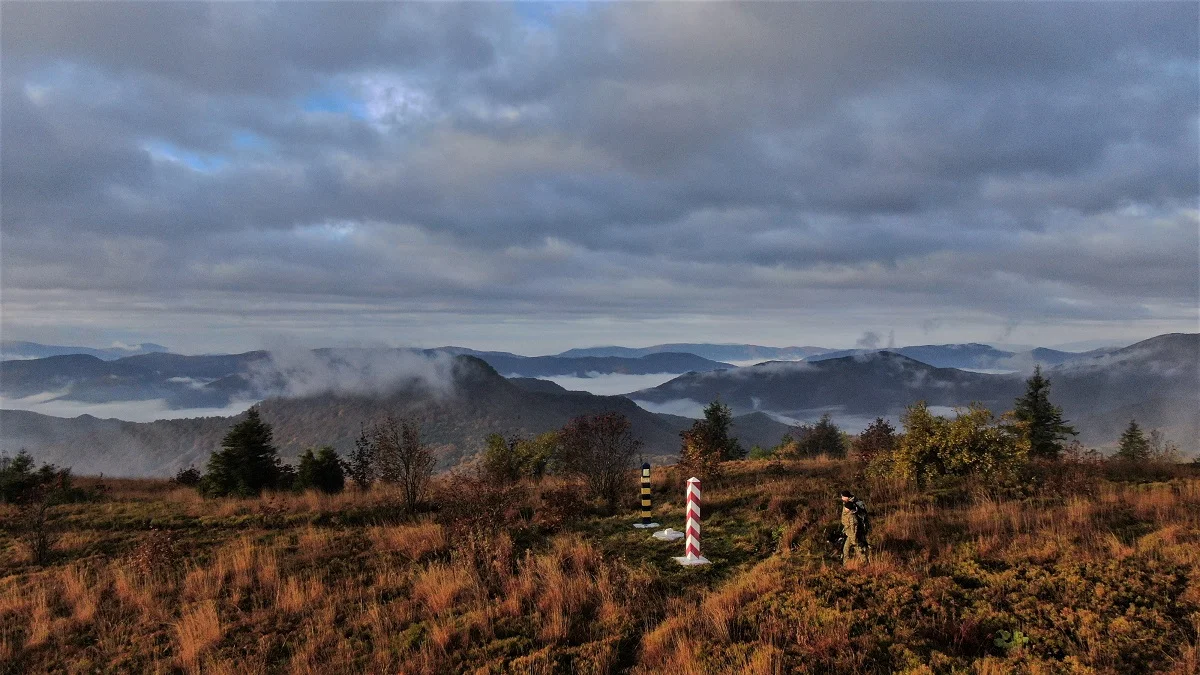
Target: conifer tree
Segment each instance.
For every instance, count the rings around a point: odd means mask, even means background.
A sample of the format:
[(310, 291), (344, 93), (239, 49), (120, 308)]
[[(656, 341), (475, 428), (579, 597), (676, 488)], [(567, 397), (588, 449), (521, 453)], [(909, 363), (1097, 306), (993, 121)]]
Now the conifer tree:
[(351, 451), (350, 458), (346, 465), (346, 472), (359, 489), (366, 490), (370, 488), (377, 476), (377, 456), (376, 447), (364, 427), (355, 442), (355, 448)]
[(1125, 431), (1121, 435), (1116, 456), (1121, 459), (1132, 462), (1143, 462), (1150, 458), (1150, 443), (1140, 427), (1135, 420), (1131, 420)]
[(702, 435), (705, 443), (718, 453), (722, 461), (728, 461), (740, 459), (745, 455), (745, 451), (736, 438), (731, 435), (733, 420), (733, 415), (730, 407), (722, 403), (718, 399), (711, 402), (704, 410), (704, 419), (699, 422), (703, 427)]
[(1042, 375), (1040, 365), (1035, 367), (1034, 373), (1026, 382), (1026, 391), (1024, 395), (1016, 399), (1012, 418), (1022, 425), (1024, 434), (1030, 445), (1030, 456), (1051, 459), (1059, 458), (1064, 446), (1063, 441), (1069, 436), (1074, 436), (1079, 433), (1063, 420), (1061, 407), (1053, 405), (1049, 399), (1050, 381)]
[(290, 473), (282, 467), (278, 453), (273, 444), (273, 433), (270, 426), (262, 421), (256, 406), (247, 411), (247, 418), (232, 427), (222, 441), (222, 448), (210, 457), (205, 475), (201, 481), (201, 492), (209, 496), (256, 496), (264, 489), (286, 487), (283, 483)]

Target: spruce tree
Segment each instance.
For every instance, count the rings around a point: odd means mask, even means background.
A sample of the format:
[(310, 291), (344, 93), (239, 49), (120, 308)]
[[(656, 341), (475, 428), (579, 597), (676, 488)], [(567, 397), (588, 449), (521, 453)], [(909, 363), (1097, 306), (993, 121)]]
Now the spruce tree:
[(1121, 435), (1116, 456), (1121, 459), (1132, 462), (1144, 462), (1150, 458), (1150, 444), (1136, 420), (1131, 420), (1125, 431)]
[(355, 442), (355, 448), (351, 451), (350, 458), (346, 465), (346, 472), (351, 479), (360, 489), (365, 490), (370, 488), (377, 476), (376, 458), (377, 454), (375, 445), (369, 437), (364, 427)]
[(1030, 456), (1055, 459), (1059, 457), (1063, 448), (1063, 441), (1069, 436), (1074, 436), (1079, 433), (1062, 419), (1062, 408), (1054, 405), (1049, 400), (1050, 381), (1042, 375), (1040, 365), (1035, 367), (1035, 372), (1026, 382), (1026, 391), (1024, 395), (1015, 400), (1014, 419), (1024, 424), (1026, 438), (1030, 444)]
[(704, 419), (700, 422), (704, 427), (702, 434), (705, 442), (710, 445), (712, 449), (718, 452), (721, 460), (728, 461), (740, 459), (745, 455), (745, 451), (735, 437), (731, 436), (733, 421), (733, 415), (730, 407), (722, 403), (717, 399), (704, 408)]
[(263, 489), (285, 487), (282, 483), (288, 474), (281, 465), (277, 450), (273, 445), (273, 433), (270, 426), (262, 421), (256, 407), (252, 407), (247, 413), (246, 419), (232, 427), (222, 441), (222, 448), (210, 457), (205, 475), (201, 481), (201, 491), (207, 496), (254, 496), (260, 494)]

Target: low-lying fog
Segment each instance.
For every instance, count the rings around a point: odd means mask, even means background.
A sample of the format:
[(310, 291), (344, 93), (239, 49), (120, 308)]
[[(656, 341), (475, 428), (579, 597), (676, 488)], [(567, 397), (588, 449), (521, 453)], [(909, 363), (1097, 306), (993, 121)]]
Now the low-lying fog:
[(219, 408), (195, 408), (171, 409), (163, 399), (94, 403), (55, 398), (55, 394), (40, 394), (22, 398), (11, 398), (0, 396), (0, 408), (15, 410), (24, 410), (57, 417), (72, 418), (83, 415), (89, 415), (103, 419), (113, 418), (131, 422), (150, 422), (155, 420), (218, 416), (223, 417), (233, 416), (245, 411), (254, 404), (255, 400), (235, 401), (228, 406)]
[(551, 381), (571, 391), (584, 391), (599, 395), (621, 395), (640, 390), (655, 387), (679, 376), (678, 374), (663, 373), (649, 374), (606, 374), (592, 373), (590, 377), (566, 376), (544, 376), (537, 379)]

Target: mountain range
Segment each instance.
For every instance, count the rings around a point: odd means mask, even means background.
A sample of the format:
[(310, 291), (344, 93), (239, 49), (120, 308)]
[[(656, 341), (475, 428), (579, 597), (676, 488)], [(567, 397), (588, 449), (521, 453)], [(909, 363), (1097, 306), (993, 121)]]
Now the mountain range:
[[(596, 395), (550, 387), (528, 387), (528, 382), (511, 382), (482, 360), (469, 356), (453, 357), (448, 385), (440, 388), (417, 378), (401, 383), (386, 396), (324, 394), (294, 398), (270, 398), (258, 405), (263, 419), (273, 427), (276, 444), (285, 458), (294, 458), (306, 447), (329, 444), (346, 454), (363, 428), (386, 414), (411, 416), (420, 422), (422, 439), (436, 448), (440, 468), (451, 467), (479, 451), (487, 434), (530, 435), (558, 428), (577, 415), (618, 412), (630, 418), (634, 435), (644, 443), (643, 456), (660, 462), (677, 452), (680, 431), (693, 423), (692, 419), (648, 412), (624, 397)], [(83, 416), (65, 420), (28, 411), (0, 410), (0, 449), (11, 454), (21, 447), (30, 449), (38, 460), (72, 466), (76, 472), (118, 475), (165, 475), (194, 463), (201, 466), (239, 416), (184, 419), (137, 423)], [(789, 428), (765, 415), (753, 414), (735, 418), (734, 432), (747, 448), (753, 445), (775, 445)]]
[[(1008, 409), (1024, 389), (1023, 375), (974, 373), (952, 368), (939, 368), (895, 352), (883, 351), (805, 362), (770, 362), (735, 370), (683, 375), (659, 386), (627, 394), (635, 400), (660, 405), (681, 401), (706, 402), (718, 397), (738, 414), (762, 410), (798, 419), (811, 419), (827, 410), (836, 415), (866, 417), (885, 415), (896, 419), (907, 405), (922, 400), (931, 406), (951, 407), (980, 402), (998, 413)], [(1200, 334), (1168, 334), (1095, 356), (1068, 361), (1043, 371), (1052, 383), (1051, 397), (1078, 424), (1083, 442), (1110, 444), (1129, 420), (1136, 417), (1143, 426), (1164, 428), (1172, 439), (1191, 450), (1200, 438)]]
[(1002, 350), (989, 345), (974, 343), (958, 344), (924, 345), (882, 349), (861, 349), (833, 350), (814, 355), (804, 359), (810, 362), (886, 352), (899, 354), (935, 367), (986, 370), (1029, 370), (1035, 365), (1052, 366), (1076, 360), (1085, 360), (1114, 351), (1110, 349), (1098, 349), (1087, 352), (1069, 352), (1046, 348), (1037, 348), (1020, 352)]
[(152, 343), (145, 343), (134, 345), (105, 348), (95, 348), (79, 346), (48, 345), (29, 341), (3, 340), (0, 344), (0, 360), (28, 359), (77, 354), (84, 354), (107, 360), (111, 360), (134, 355), (169, 351), (166, 347)]
[(737, 362), (775, 360), (799, 360), (832, 350), (815, 346), (792, 347), (770, 347), (746, 344), (672, 343), (640, 348), (609, 346), (571, 349), (558, 354), (559, 357), (613, 357), (636, 358), (667, 352), (692, 354), (716, 361)]
[[(264, 350), (239, 354), (190, 356), (166, 353), (150, 353), (107, 361), (91, 355), (79, 354), (0, 362), (0, 395), (15, 399), (44, 395), (58, 399), (91, 403), (161, 400), (170, 409), (225, 407), (238, 400), (255, 400), (285, 392), (289, 366), (286, 360)], [(437, 354), (470, 355), (485, 361), (503, 375), (522, 377), (574, 376), (584, 378), (599, 374), (677, 374), (733, 368), (730, 364), (716, 362), (687, 353), (657, 353), (639, 357), (527, 357), (501, 352), (478, 352), (461, 348), (450, 347), (431, 350), (377, 349), (316, 349), (301, 358), (306, 368), (343, 374), (347, 370), (377, 371), (398, 359), (413, 355), (426, 356)]]
[[(810, 361), (774, 361), (742, 368), (669, 352), (638, 357), (525, 357), (502, 353), (482, 353), (503, 366), (501, 371), (481, 356), (451, 354), (455, 347), (437, 350), (311, 350), (289, 355), (260, 352), (206, 357), (151, 353), (109, 361), (82, 354), (0, 363), (0, 390), (13, 398), (56, 391), (86, 401), (103, 401), (115, 396), (162, 398), (182, 407), (211, 406), (242, 397), (259, 400), (263, 417), (275, 427), (277, 441), (287, 458), (312, 445), (329, 444), (347, 451), (362, 427), (385, 413), (409, 414), (421, 421), (425, 439), (438, 447), (440, 466), (449, 467), (476, 453), (488, 433), (531, 434), (557, 428), (576, 415), (615, 411), (628, 415), (648, 457), (668, 458), (678, 450), (678, 432), (693, 420), (661, 411), (694, 410), (718, 397), (736, 413), (735, 432), (746, 445), (773, 445), (789, 428), (776, 419), (813, 420), (825, 411), (851, 431), (856, 423), (887, 415), (896, 423), (905, 406), (919, 400), (945, 409), (979, 401), (998, 413), (1008, 409), (1023, 390), (1024, 375), (980, 373), (934, 366), (896, 351), (883, 350)], [(1051, 397), (1090, 446), (1110, 446), (1132, 417), (1147, 429), (1159, 428), (1189, 452), (1200, 449), (1200, 334), (1168, 334), (1123, 348), (1070, 359), (1044, 370), (1052, 383)], [(9, 453), (26, 446), (40, 458), (88, 472), (160, 475), (191, 463), (202, 463), (237, 417), (213, 417), (134, 423), (85, 415), (69, 419), (16, 410), (1, 410), (0, 449)], [(625, 396), (598, 396), (532, 377), (504, 378), (515, 366), (540, 374), (548, 364), (577, 369), (595, 366), (658, 369), (658, 360), (704, 368)], [(993, 356), (987, 349), (963, 349), (964, 354)]]

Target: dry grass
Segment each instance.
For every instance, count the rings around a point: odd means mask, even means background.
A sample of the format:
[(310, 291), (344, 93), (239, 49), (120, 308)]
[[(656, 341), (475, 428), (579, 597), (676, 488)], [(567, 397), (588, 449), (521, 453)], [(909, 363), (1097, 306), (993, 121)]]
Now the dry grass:
[[(113, 481), (108, 502), (60, 507), (60, 556), (47, 569), (16, 561), (0, 569), (0, 660), (12, 672), (113, 670), (119, 672), (579, 672), (695, 673), (1018, 672), (1197, 672), (1200, 619), (1200, 479), (1147, 484), (1100, 483), (1092, 495), (1066, 494), (1020, 499), (981, 494), (954, 502), (936, 502), (902, 485), (882, 482), (862, 488), (873, 514), (872, 563), (849, 572), (828, 558), (823, 532), (838, 520), (834, 492), (848, 483), (852, 468), (826, 457), (811, 460), (748, 462), (732, 465), (721, 485), (705, 487), (705, 551), (717, 564), (687, 571), (670, 561), (680, 546), (659, 544), (629, 527), (633, 512), (610, 517), (594, 513), (562, 531), (540, 531), (534, 521), (515, 519), (496, 532), (470, 534), (430, 517), (400, 522), (381, 517), (393, 496), (384, 491), (336, 495), (270, 495), (257, 499), (200, 500), (191, 492), (152, 481)], [(130, 555), (151, 536), (145, 521), (154, 520), (179, 540), (184, 560), (170, 570), (139, 569)], [(657, 471), (656, 504), (665, 525), (681, 528), (682, 506), (670, 471)], [(1029, 647), (1009, 653), (992, 644), (999, 629), (1019, 629), (1032, 637)], [(17, 550), (8, 532), (0, 529), (0, 552)]]
[(199, 657), (222, 637), (222, 627), (214, 601), (204, 601), (186, 612), (175, 625), (175, 631), (179, 646), (179, 662), (186, 668), (193, 671), (197, 666)]
[(376, 550), (383, 552), (396, 552), (413, 561), (418, 560), (430, 554), (441, 552), (447, 550), (447, 542), (443, 528), (439, 523), (423, 522), (415, 525), (374, 527), (367, 528), (367, 534)]

